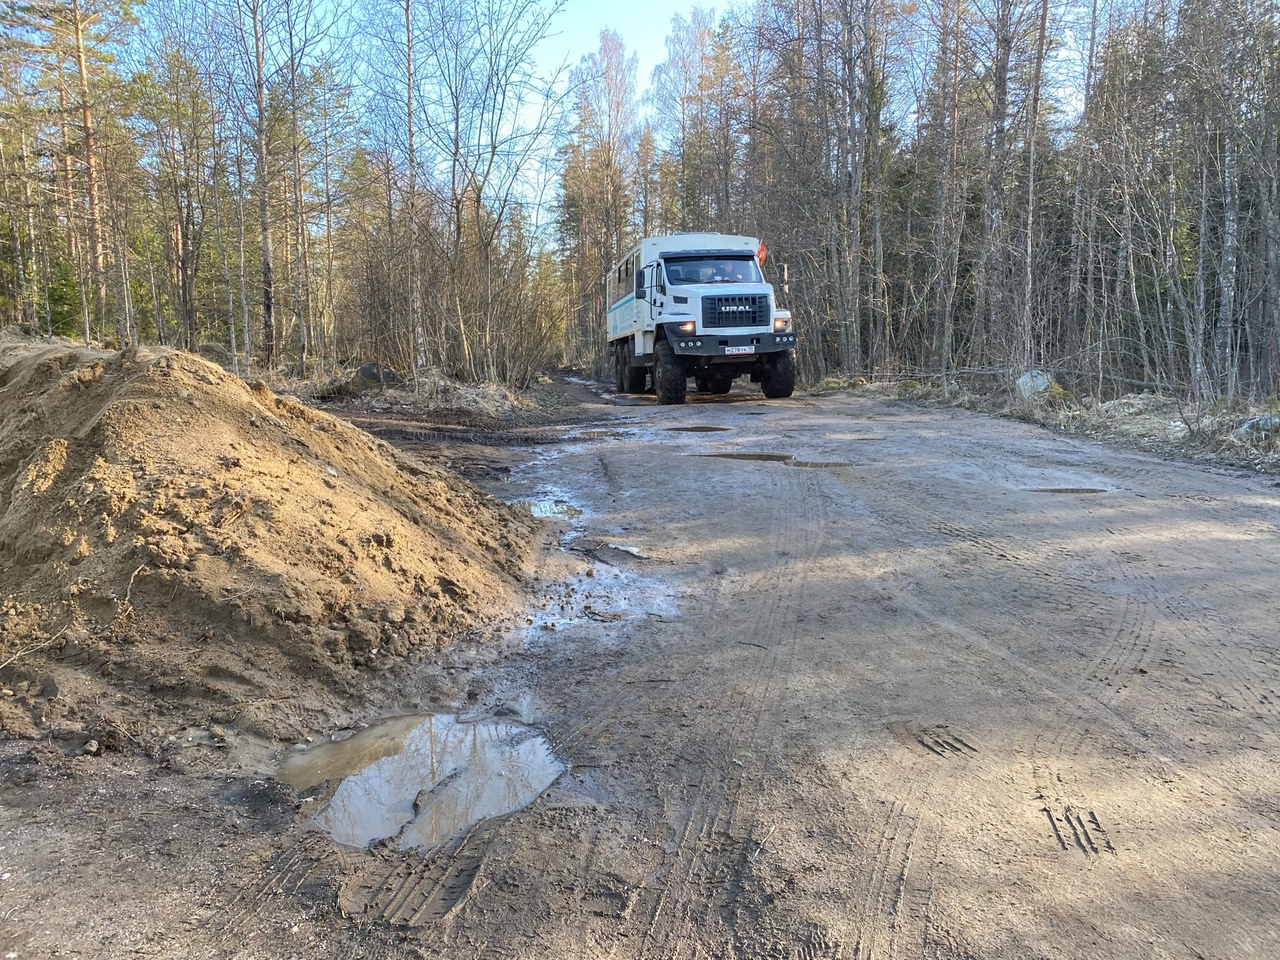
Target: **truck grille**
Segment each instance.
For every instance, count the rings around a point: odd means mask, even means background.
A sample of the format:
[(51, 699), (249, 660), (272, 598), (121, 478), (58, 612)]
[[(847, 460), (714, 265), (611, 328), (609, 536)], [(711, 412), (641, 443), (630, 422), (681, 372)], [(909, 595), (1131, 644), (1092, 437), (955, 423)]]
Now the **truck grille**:
[(768, 295), (739, 295), (735, 296), (704, 297), (702, 307), (702, 327), (725, 327), (768, 326), (771, 321)]

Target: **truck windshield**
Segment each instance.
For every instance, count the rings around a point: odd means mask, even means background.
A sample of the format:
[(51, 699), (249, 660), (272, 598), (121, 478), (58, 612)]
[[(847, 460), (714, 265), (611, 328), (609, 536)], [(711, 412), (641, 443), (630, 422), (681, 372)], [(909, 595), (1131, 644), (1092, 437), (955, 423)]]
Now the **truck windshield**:
[(748, 255), (740, 257), (708, 257), (666, 258), (665, 263), (668, 282), (673, 285), (681, 285), (707, 283), (763, 283), (759, 268), (754, 258)]

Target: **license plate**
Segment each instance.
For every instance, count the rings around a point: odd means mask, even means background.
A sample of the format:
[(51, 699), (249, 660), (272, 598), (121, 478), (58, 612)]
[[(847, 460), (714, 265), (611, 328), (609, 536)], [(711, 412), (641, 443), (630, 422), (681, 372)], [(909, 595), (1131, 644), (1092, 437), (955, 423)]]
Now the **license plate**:
[(746, 345), (744, 346), (725, 346), (725, 355), (747, 355), (755, 353), (755, 345)]

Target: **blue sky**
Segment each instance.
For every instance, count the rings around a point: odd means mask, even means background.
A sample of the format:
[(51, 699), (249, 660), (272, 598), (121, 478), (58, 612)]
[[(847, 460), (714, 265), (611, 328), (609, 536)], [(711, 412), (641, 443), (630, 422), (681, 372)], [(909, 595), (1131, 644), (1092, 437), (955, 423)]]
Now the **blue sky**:
[(566, 0), (564, 8), (551, 24), (540, 62), (545, 70), (553, 69), (566, 59), (569, 67), (576, 66), (581, 57), (598, 49), (600, 32), (610, 28), (621, 36), (628, 52), (638, 54), (637, 93), (643, 93), (648, 86), (653, 69), (666, 57), (665, 43), (673, 14), (679, 13), (687, 19), (695, 6), (725, 8), (723, 3), (706, 2), (699, 4), (691, 0), (647, 0), (629, 3), (618, 0)]

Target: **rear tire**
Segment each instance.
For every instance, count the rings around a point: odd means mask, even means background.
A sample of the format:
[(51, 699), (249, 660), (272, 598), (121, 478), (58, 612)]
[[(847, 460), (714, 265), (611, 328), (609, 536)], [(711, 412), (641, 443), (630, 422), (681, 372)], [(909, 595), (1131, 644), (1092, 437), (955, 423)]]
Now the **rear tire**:
[(615, 392), (620, 393), (626, 392), (627, 382), (626, 378), (627, 366), (627, 353), (624, 341), (617, 341), (614, 345)]
[(626, 392), (635, 394), (644, 393), (648, 374), (647, 367), (632, 365), (633, 353), (632, 341), (628, 340), (624, 349), (624, 355), (623, 362), (625, 374), (625, 386)]
[(762, 373), (761, 382), (762, 391), (765, 397), (771, 399), (780, 399), (789, 397), (793, 394), (795, 385), (795, 369), (793, 357), (791, 351), (785, 351), (775, 355), (773, 362), (767, 365)]
[(734, 377), (719, 377), (711, 380), (709, 386), (709, 391), (713, 394), (723, 395), (728, 393), (732, 388)]
[(686, 379), (683, 369), (670, 344), (665, 340), (655, 344), (654, 357), (654, 384), (659, 404), (680, 404), (685, 401), (686, 391)]

